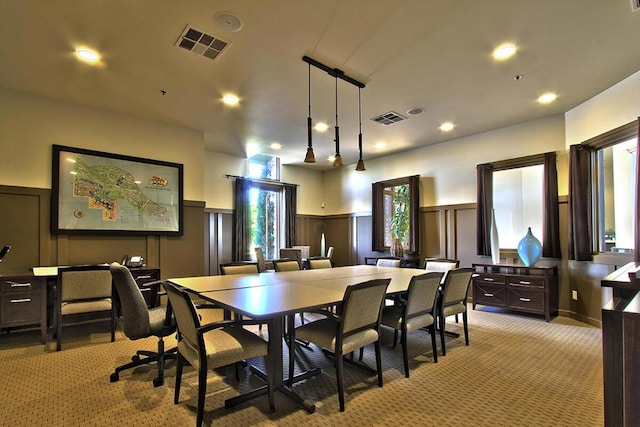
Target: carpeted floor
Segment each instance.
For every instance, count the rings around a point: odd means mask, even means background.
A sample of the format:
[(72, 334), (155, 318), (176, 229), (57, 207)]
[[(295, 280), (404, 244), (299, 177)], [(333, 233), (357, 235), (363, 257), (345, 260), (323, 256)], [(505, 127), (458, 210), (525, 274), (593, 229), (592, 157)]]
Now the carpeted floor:
[[(384, 387), (378, 389), (375, 377), (349, 365), (345, 367), (346, 412), (339, 413), (334, 364), (318, 350), (299, 349), (299, 369), (319, 365), (323, 374), (295, 385), (294, 389), (301, 395), (318, 403), (316, 413), (308, 414), (281, 394), (276, 393), (276, 413), (270, 413), (266, 397), (259, 397), (234, 408), (226, 409), (223, 401), (262, 383), (248, 369), (242, 372), (240, 385), (236, 382), (233, 369), (228, 367), (209, 373), (204, 425), (229, 426), (508, 426), (603, 426), (603, 404), (601, 330), (561, 316), (548, 323), (540, 317), (508, 313), (480, 307), (470, 313), (470, 347), (465, 347), (463, 338), (447, 338), (447, 355), (433, 364), (428, 333), (419, 330), (409, 336), (411, 378), (404, 378), (400, 346), (391, 349), (392, 333), (385, 330), (383, 353)], [(61, 352), (55, 352), (55, 343), (39, 344), (39, 333), (29, 331), (0, 334), (0, 379), (3, 397), (0, 401), (0, 426), (112, 426), (189, 426), (195, 423), (197, 376), (188, 366), (184, 375), (180, 404), (173, 405), (175, 369), (172, 361), (167, 367), (165, 385), (155, 389), (150, 382), (156, 374), (153, 365), (122, 373), (119, 382), (109, 383), (109, 376), (115, 366), (126, 362), (138, 348), (155, 349), (155, 339), (130, 341), (119, 331), (114, 343), (110, 343), (107, 324), (95, 323), (65, 330), (68, 337)], [(373, 348), (366, 348), (364, 361), (375, 367)], [(461, 331), (461, 325), (452, 324), (447, 329)], [(253, 360), (259, 366), (263, 360)]]

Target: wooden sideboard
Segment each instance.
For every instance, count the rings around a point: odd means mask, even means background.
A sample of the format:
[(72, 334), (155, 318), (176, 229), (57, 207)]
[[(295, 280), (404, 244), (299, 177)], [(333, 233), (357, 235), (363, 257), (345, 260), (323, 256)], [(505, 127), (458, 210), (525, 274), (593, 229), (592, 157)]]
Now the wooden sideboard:
[(9, 273), (0, 275), (0, 329), (7, 329), (16, 327), (37, 326), (41, 329), (41, 338), (42, 344), (46, 342), (47, 319), (46, 318), (46, 282), (44, 278), (34, 276), (30, 273), (22, 273), (14, 274)]
[(556, 266), (539, 266), (528, 267), (517, 264), (489, 264), (475, 263), (471, 265), (477, 270), (472, 280), (472, 292), (473, 310), (478, 304), (505, 308), (516, 311), (545, 315), (545, 321), (551, 321), (551, 316), (558, 313), (558, 271)]

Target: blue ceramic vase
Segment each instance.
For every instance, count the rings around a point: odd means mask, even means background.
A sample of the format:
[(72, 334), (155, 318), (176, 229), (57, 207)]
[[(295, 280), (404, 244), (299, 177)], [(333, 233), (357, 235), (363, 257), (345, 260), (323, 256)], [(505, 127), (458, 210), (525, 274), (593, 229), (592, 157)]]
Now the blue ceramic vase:
[(518, 254), (524, 265), (528, 267), (533, 266), (538, 260), (541, 256), (542, 252), (542, 247), (541, 242), (532, 234), (530, 226), (527, 233), (518, 244), (517, 250)]

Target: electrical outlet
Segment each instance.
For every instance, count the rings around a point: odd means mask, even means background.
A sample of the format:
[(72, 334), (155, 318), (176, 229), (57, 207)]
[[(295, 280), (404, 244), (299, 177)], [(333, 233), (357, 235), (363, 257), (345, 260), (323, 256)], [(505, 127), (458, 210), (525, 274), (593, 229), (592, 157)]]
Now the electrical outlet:
[(576, 290), (572, 290), (572, 299), (577, 301), (578, 299), (578, 291)]

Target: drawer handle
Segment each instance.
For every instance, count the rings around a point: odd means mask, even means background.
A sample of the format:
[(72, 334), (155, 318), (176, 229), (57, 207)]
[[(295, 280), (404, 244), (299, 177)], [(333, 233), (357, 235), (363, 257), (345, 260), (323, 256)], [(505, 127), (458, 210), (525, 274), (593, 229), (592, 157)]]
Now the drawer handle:
[(140, 291), (143, 292), (147, 292), (152, 291), (152, 288), (146, 287), (148, 288), (141, 288)]
[(532, 283), (529, 281), (519, 281), (520, 284), (526, 285), (530, 285)]
[(492, 297), (495, 295), (491, 293), (484, 293), (484, 296), (488, 297)]
[(522, 297), (518, 299), (521, 301), (525, 302), (529, 302), (532, 300), (529, 298), (522, 298)]
[(493, 280), (495, 279), (486, 277), (484, 278), (483, 279), (483, 280), (488, 281), (495, 281)]
[(19, 283), (11, 281), (7, 281), (11, 286), (12, 288), (25, 287), (30, 287), (33, 285), (30, 283)]
[(143, 279), (147, 279), (151, 278), (151, 275), (140, 275), (142, 276), (138, 276), (134, 279), (136, 280)]
[(27, 303), (33, 301), (29, 298), (25, 298), (23, 299), (11, 299), (10, 302), (13, 303)]

